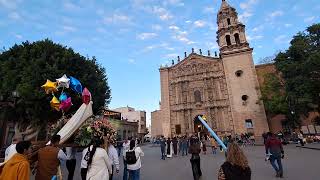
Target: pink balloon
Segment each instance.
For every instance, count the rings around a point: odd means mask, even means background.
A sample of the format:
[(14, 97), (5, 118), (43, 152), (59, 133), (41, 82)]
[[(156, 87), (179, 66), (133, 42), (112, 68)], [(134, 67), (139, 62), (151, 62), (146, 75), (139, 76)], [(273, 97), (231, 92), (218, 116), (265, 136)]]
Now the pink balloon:
[(84, 88), (82, 94), (82, 99), (83, 103), (88, 104), (90, 103), (91, 99), (91, 95), (90, 91), (86, 88)]
[(62, 111), (67, 112), (69, 110), (72, 105), (71, 97), (70, 97), (65, 100), (66, 101), (61, 102), (60, 107), (59, 107)]

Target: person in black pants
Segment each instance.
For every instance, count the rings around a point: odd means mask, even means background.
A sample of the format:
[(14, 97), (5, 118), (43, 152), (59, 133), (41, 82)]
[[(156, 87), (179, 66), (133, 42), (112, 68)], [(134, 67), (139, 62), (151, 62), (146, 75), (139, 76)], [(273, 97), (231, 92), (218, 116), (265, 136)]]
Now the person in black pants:
[(76, 149), (72, 147), (66, 147), (66, 151), (67, 157), (66, 166), (69, 173), (68, 174), (68, 180), (73, 180), (74, 173), (76, 165)]
[(201, 151), (200, 142), (200, 140), (196, 137), (198, 136), (192, 136), (190, 139), (189, 155), (190, 154), (192, 154), (190, 161), (191, 163), (193, 174), (194, 180), (199, 180), (202, 175), (202, 173), (200, 165), (200, 155), (199, 155)]

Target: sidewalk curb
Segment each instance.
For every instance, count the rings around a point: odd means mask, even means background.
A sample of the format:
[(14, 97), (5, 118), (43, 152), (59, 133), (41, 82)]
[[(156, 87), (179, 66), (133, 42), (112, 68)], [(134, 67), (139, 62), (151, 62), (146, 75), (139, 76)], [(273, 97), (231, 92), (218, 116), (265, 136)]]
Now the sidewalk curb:
[(302, 148), (315, 150), (319, 150), (320, 152), (320, 148), (316, 148), (303, 146), (295, 146), (301, 148)]

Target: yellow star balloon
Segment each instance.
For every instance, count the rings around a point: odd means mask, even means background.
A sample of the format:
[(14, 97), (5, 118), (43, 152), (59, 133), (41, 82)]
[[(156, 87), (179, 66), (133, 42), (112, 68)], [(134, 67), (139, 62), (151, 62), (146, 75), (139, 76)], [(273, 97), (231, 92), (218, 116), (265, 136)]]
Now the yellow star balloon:
[(52, 99), (50, 102), (50, 106), (54, 109), (58, 111), (61, 109), (59, 109), (60, 103), (59, 101), (54, 95)]
[(57, 83), (55, 82), (53, 82), (47, 79), (46, 83), (40, 87), (44, 88), (44, 89), (47, 95), (48, 94), (54, 92), (56, 92), (58, 90), (57, 87)]

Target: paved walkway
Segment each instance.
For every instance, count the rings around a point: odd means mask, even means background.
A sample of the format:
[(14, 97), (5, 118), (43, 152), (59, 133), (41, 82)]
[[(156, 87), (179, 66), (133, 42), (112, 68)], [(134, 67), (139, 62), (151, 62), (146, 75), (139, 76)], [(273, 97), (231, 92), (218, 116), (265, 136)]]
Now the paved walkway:
[[(180, 156), (164, 160), (166, 161), (160, 160), (160, 147), (153, 147), (150, 145), (142, 146), (145, 156), (142, 160), (141, 180), (193, 180), (190, 162), (189, 163), (190, 156)], [(320, 179), (320, 151), (316, 150), (297, 148), (295, 144), (285, 146), (285, 159), (283, 160), (284, 170), (284, 179), (293, 180), (315, 180)], [(264, 161), (264, 147), (260, 146), (248, 147), (244, 148), (246, 154), (249, 160), (250, 166), (252, 170), (252, 180), (268, 180), (279, 179), (274, 177), (275, 174), (269, 162)], [(221, 164), (223, 163), (225, 158), (223, 153), (219, 153), (216, 155), (209, 154), (205, 155), (201, 154), (201, 166), (203, 174), (202, 180), (212, 180), (217, 179), (217, 173)], [(74, 180), (80, 180), (80, 174), (79, 159), (78, 161)], [(122, 180), (122, 175), (123, 171), (121, 168), (120, 174), (115, 176), (114, 180)], [(67, 174), (65, 167), (63, 174)], [(80, 152), (78, 157), (80, 159)]]

